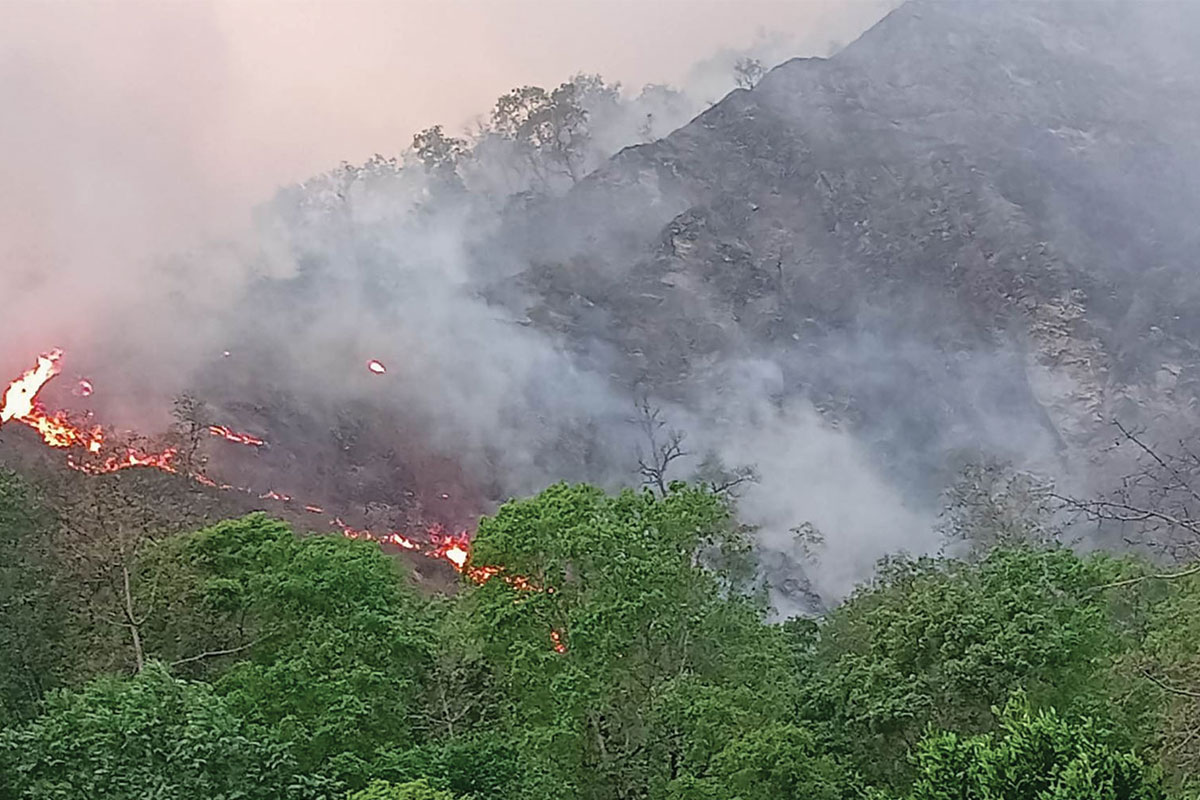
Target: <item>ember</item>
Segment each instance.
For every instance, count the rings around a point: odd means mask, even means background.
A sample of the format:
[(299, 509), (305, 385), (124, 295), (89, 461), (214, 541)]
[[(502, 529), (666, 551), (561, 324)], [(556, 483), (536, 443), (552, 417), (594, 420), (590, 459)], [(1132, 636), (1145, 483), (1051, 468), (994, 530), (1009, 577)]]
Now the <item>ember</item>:
[[(83, 427), (74, 423), (65, 411), (47, 412), (39, 399), (40, 392), (61, 370), (62, 350), (54, 349), (40, 356), (36, 365), (8, 385), (0, 399), (0, 423), (17, 422), (36, 430), (46, 444), (54, 448), (82, 451), (80, 456), (69, 452), (66, 462), (69, 467), (90, 475), (99, 475), (136, 467), (149, 468), (175, 473), (177, 450), (172, 446), (155, 453), (132, 446), (110, 445), (102, 426)], [(470, 539), (467, 533), (448, 534), (439, 525), (432, 526), (425, 533), (426, 545), (398, 532), (378, 533), (350, 528), (337, 517), (329, 522), (348, 538), (369, 540), (419, 553), (429, 558), (447, 561), (457, 572), (479, 585), (497, 577), (518, 591), (544, 591), (524, 576), (506, 575), (502, 566), (470, 566)], [(198, 472), (187, 474), (191, 479), (211, 488), (249, 492), (262, 498), (291, 504), (293, 497), (273, 490), (261, 494), (246, 488), (218, 483)], [(210, 435), (235, 443), (258, 447), (267, 444), (264, 439), (219, 425), (208, 427)], [(556, 653), (566, 653), (560, 631), (551, 630), (551, 637)], [(77, 394), (86, 397), (93, 391), (91, 380), (79, 379)], [(387, 371), (381, 362), (372, 359), (367, 366), (372, 373), (383, 374)], [(325, 514), (324, 507), (305, 503), (303, 510), (312, 514)]]
[(227, 427), (219, 425), (210, 425), (209, 430), (210, 434), (216, 437), (219, 437), (231, 442), (257, 447), (262, 446), (266, 444), (265, 440), (250, 434), (237, 432)]

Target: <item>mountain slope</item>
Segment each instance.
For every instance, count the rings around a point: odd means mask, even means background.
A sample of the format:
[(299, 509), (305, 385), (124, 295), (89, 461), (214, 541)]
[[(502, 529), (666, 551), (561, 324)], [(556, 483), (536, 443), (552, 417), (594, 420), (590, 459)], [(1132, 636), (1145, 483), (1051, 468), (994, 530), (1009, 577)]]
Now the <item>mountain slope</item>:
[[(781, 395), (803, 396), (871, 442), (897, 472), (915, 465), (935, 476), (955, 449), (983, 450), (1053, 468), (1094, 448), (1110, 415), (1189, 415), (1196, 398), (1200, 322), (1189, 312), (1200, 289), (1194, 270), (1200, 191), (1200, 61), (1186, 42), (1200, 40), (1200, 15), (1182, 4), (909, 2), (831, 59), (797, 59), (772, 70), (753, 91), (736, 91), (665, 140), (625, 150), (563, 200), (511, 228), (536, 266), (525, 273), (531, 320), (566, 335), (590, 359), (685, 403), (719, 383), (729, 359), (764, 359), (778, 366)], [(570, 247), (539, 242), (538, 230), (577, 231)]]

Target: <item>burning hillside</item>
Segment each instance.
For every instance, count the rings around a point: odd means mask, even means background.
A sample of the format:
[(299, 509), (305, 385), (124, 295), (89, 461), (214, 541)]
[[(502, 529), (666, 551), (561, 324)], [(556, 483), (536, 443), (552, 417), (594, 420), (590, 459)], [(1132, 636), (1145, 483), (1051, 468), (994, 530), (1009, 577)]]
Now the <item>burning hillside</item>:
[[(264, 489), (219, 481), (200, 468), (180, 463), (180, 444), (164, 445), (156, 449), (126, 445), (127, 440), (143, 438), (135, 435), (120, 435), (93, 421), (91, 412), (72, 412), (65, 410), (48, 410), (40, 396), (48, 384), (61, 373), (64, 354), (61, 349), (53, 349), (38, 357), (36, 365), (8, 384), (0, 404), (0, 425), (14, 423), (24, 425), (36, 431), (45, 445), (65, 454), (65, 464), (71, 469), (90, 475), (101, 475), (134, 468), (154, 469), (170, 473), (182, 473), (200, 485), (222, 491), (248, 495), (291, 510), (300, 509), (311, 515), (327, 515), (325, 507), (270, 488)], [(469, 566), (470, 538), (467, 532), (450, 533), (440, 524), (430, 524), (418, 532), (376, 531), (352, 527), (336, 516), (327, 519), (328, 525), (350, 538), (365, 539), (448, 563), (457, 571), (481, 583), (501, 573), (501, 568), (490, 566)], [(223, 441), (255, 448), (267, 446), (266, 439), (219, 424), (210, 424), (206, 429), (208, 434)], [(528, 588), (528, 581), (512, 579), (524, 588)]]

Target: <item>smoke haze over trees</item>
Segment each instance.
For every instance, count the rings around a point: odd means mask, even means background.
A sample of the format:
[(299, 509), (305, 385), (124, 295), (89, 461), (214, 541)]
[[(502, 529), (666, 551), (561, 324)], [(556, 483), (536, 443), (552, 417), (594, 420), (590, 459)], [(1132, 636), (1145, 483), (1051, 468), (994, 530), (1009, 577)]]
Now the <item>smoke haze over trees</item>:
[[(1192, 628), (1200, 511), (1200, 336), (1195, 309), (1200, 179), (1200, 15), (1187, 3), (912, 2), (865, 11), (831, 4), (826, 26), (725, 49), (674, 83), (623, 82), (586, 64), (496, 88), (472, 118), (421, 119), (372, 156), (364, 152), (277, 190), (240, 234), (175, 245), (211, 215), (194, 183), (219, 145), (238, 70), (215, 68), (190, 93), (213, 127), (193, 127), (181, 105), (139, 151), (116, 126), (92, 128), (76, 82), (40, 71), (27, 50), (0, 69), (0, 95), (37, 113), (0, 137), (8, 172), (25, 180), (46, 162), (36, 193), (0, 204), (12, 254), (4, 253), (2, 374), (16, 376), (49, 347), (66, 347), (61, 374), (38, 399), (129, 452), (170, 452), (169, 469), (129, 468), (93, 475), (20, 418), (0, 429), (0, 610), (1, 798), (223, 795), (434, 799), (752, 800), (783, 797), (1182, 798), (1195, 791), (1200, 649)], [(198, 5), (153, 23), (200, 37), (174, 57), (181, 72), (220, 42), (221, 5)], [(56, 113), (71, 145), (60, 160), (19, 158)], [(144, 97), (135, 53), (113, 62), (112, 79)], [(156, 203), (139, 186), (147, 174), (171, 189)]]

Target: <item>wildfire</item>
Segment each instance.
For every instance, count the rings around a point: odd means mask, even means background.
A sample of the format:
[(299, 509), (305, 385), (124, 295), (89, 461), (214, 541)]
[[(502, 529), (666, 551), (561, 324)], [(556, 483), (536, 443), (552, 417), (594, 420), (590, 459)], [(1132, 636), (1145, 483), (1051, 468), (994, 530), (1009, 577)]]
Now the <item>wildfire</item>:
[[(47, 412), (37, 397), (43, 388), (61, 372), (62, 349), (54, 349), (38, 357), (37, 364), (8, 385), (0, 399), (0, 426), (9, 422), (18, 422), (36, 430), (46, 444), (54, 448), (83, 451), (82, 459), (69, 452), (65, 463), (71, 468), (90, 475), (107, 474), (134, 467), (152, 468), (173, 473), (178, 471), (174, 463), (178, 451), (173, 446), (156, 453), (131, 446), (108, 446), (103, 428), (99, 426), (82, 427), (73, 423), (65, 411)], [(479, 585), (497, 577), (520, 592), (544, 591), (524, 576), (507, 575), (502, 567), (489, 565), (467, 567), (471, 555), (469, 535), (464, 532), (449, 534), (436, 525), (426, 530), (427, 543), (423, 544), (398, 532), (380, 533), (355, 529), (335, 518), (330, 522), (349, 538), (369, 540), (391, 545), (448, 563), (459, 573)], [(261, 447), (267, 443), (264, 439), (219, 425), (211, 425), (208, 430), (212, 436), (248, 446)], [(197, 473), (188, 476), (206, 486), (223, 490), (253, 491), (226, 484), (218, 484), (203, 474)], [(292, 496), (271, 490), (257, 497), (291, 504)], [(565, 653), (567, 649), (559, 630), (550, 630), (555, 652)], [(89, 379), (79, 379), (77, 395), (89, 397), (94, 389)], [(367, 366), (374, 374), (386, 374), (386, 367), (378, 360), (370, 360)], [(305, 503), (302, 508), (310, 514), (325, 514), (324, 507)]]
[[(173, 447), (157, 453), (144, 453), (130, 447), (120, 454), (110, 456), (98, 463), (82, 463), (68, 456), (67, 465), (81, 472), (93, 475), (107, 474), (134, 467), (147, 467), (173, 473), (177, 471), (172, 463), (178, 451)], [(209, 485), (215, 486), (214, 482), (208, 481)]]
[[(64, 411), (48, 413), (37, 397), (47, 383), (61, 372), (60, 361), (64, 353), (58, 348), (39, 356), (37, 365), (9, 384), (0, 403), (0, 425), (12, 421), (18, 422), (36, 430), (48, 446), (61, 449), (81, 449), (91, 458), (87, 461), (81, 461), (72, 456), (66, 461), (71, 468), (91, 474), (104, 474), (132, 467), (145, 466), (175, 472), (172, 462), (177, 452), (173, 447), (157, 453), (126, 447), (104, 455), (105, 435), (101, 426), (83, 427), (75, 424)], [(86, 383), (90, 395), (91, 382), (85, 380), (80, 382), (80, 389)]]
[(208, 430), (212, 436), (222, 438), (228, 441), (255, 447), (260, 447), (266, 444), (265, 440), (250, 434), (237, 432), (225, 426), (219, 425), (211, 425)]
[(444, 534), (440, 529), (433, 529), (429, 535), (436, 548), (433, 552), (434, 557), (442, 558), (450, 562), (458, 572), (462, 572), (469, 557), (469, 541), (464, 533), (457, 536)]
[[(449, 534), (439, 525), (434, 525), (426, 531), (427, 545), (423, 546), (412, 539), (396, 532), (381, 534), (349, 527), (339, 517), (331, 521), (348, 538), (373, 541), (383, 544), (389, 544), (420, 553), (427, 557), (448, 562), (458, 572), (480, 586), (493, 578), (499, 577), (512, 588), (525, 592), (544, 591), (527, 577), (518, 575), (507, 575), (502, 567), (491, 565), (467, 567), (470, 556), (470, 540), (467, 533)], [(548, 593), (554, 593), (553, 587), (544, 590)]]
[(21, 420), (34, 414), (36, 409), (36, 399), (43, 386), (62, 370), (58, 363), (64, 353), (59, 349), (55, 349), (39, 357), (37, 366), (27, 371), (9, 385), (0, 402), (0, 425), (14, 419)]
[(100, 428), (83, 429), (71, 423), (65, 412), (47, 413), (37, 398), (45, 385), (61, 372), (60, 360), (63, 354), (59, 348), (39, 356), (37, 364), (9, 385), (0, 399), (0, 425), (12, 421), (19, 422), (37, 430), (46, 444), (56, 448), (82, 448), (91, 453), (98, 453), (103, 443), (103, 435)]

